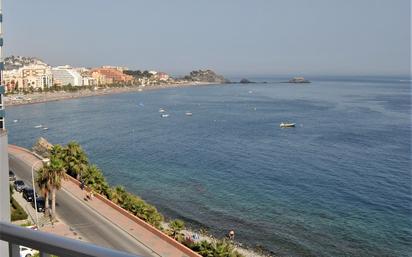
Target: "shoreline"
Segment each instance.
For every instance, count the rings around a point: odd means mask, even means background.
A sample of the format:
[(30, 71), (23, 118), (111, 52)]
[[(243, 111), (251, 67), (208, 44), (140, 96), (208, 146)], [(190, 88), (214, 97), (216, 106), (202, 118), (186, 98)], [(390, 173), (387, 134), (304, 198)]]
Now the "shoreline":
[[(244, 245), (235, 240), (233, 245), (236, 251), (243, 255), (245, 257), (267, 257), (272, 256), (262, 252), (258, 252), (252, 248), (251, 249), (248, 245)], [(196, 229), (194, 229), (188, 226), (181, 231), (185, 236), (191, 238), (195, 234), (199, 235), (198, 241), (204, 240), (210, 242), (215, 242), (218, 238), (213, 235), (208, 233), (203, 235), (202, 232)], [(21, 151), (25, 153), (33, 156), (33, 158), (43, 158), (31, 150), (26, 148), (14, 145), (9, 144), (9, 148), (19, 151)], [(102, 199), (106, 202), (111, 202), (111, 206), (116, 206), (115, 209), (121, 209), (125, 213), (130, 213), (131, 216), (136, 217), (136, 216), (125, 209), (119, 206), (103, 195), (95, 192), (95, 197)], [(68, 175), (67, 176), (67, 183), (71, 182), (76, 185), (76, 189), (81, 183), (76, 179)], [(167, 219), (162, 222), (162, 226), (168, 228), (171, 220), (168, 216)], [(147, 224), (146, 226), (152, 227), (147, 221), (141, 220), (141, 222)], [(170, 240), (175, 241), (171, 237)]]
[(115, 94), (150, 91), (166, 89), (182, 88), (191, 87), (213, 85), (221, 85), (217, 83), (205, 82), (187, 82), (189, 83), (173, 84), (169, 84), (141, 87), (143, 86), (137, 86), (111, 87), (99, 88), (95, 90), (85, 89), (80, 89), (79, 91), (71, 92), (60, 91), (50, 92), (46, 92), (38, 93), (40, 92), (31, 93), (23, 95), (23, 99), (10, 99), (20, 95), (14, 94), (6, 96), (5, 103), (6, 107), (18, 106), (51, 102), (74, 99), (82, 98), (99, 96), (103, 96)]

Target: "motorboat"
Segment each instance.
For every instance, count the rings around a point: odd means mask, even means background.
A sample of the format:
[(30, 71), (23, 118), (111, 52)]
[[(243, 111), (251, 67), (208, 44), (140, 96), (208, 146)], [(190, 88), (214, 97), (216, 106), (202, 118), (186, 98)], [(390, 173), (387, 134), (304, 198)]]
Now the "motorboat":
[(41, 125), (37, 125), (33, 128), (42, 128), (44, 126), (40, 124)]
[(166, 111), (162, 108), (160, 108), (159, 111), (159, 113), (164, 113)]
[(280, 122), (280, 127), (283, 128), (292, 128), (296, 126), (296, 123), (294, 123), (282, 122), (281, 124)]
[(289, 83), (293, 83), (297, 84), (302, 83), (311, 83), (311, 82), (303, 77), (295, 77), (293, 78), (287, 82)]
[(188, 116), (192, 116), (194, 114), (191, 112), (186, 112), (185, 115)]
[(169, 114), (161, 114), (161, 118), (165, 118), (169, 117)]
[(48, 130), (49, 128), (48, 127), (44, 127), (43, 130)]

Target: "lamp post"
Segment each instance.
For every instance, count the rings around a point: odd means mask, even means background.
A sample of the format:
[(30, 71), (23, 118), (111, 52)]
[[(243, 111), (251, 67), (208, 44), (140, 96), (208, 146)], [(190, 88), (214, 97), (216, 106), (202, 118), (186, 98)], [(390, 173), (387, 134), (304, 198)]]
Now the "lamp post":
[(32, 179), (32, 183), (34, 198), (35, 215), (36, 219), (36, 225), (38, 228), (39, 229), (38, 215), (37, 202), (36, 191), (36, 187), (34, 181), (34, 166), (40, 162), (43, 162), (43, 164), (48, 164), (50, 161), (50, 159), (46, 158), (45, 159), (39, 160), (33, 163), (32, 168), (31, 166)]

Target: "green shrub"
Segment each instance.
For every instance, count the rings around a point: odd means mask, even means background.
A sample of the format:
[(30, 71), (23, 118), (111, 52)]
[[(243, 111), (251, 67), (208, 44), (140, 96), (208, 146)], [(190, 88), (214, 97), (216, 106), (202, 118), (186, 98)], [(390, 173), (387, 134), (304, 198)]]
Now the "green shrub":
[(243, 255), (236, 251), (235, 248), (232, 243), (224, 239), (225, 240), (215, 240), (211, 242), (204, 240), (200, 242), (195, 243), (191, 242), (183, 242), (184, 244), (194, 251), (205, 257), (243, 257)]
[(14, 221), (23, 220), (27, 219), (28, 215), (27, 214), (23, 209), (17, 202), (14, 198), (13, 198), (10, 199), (11, 209), (11, 221)]

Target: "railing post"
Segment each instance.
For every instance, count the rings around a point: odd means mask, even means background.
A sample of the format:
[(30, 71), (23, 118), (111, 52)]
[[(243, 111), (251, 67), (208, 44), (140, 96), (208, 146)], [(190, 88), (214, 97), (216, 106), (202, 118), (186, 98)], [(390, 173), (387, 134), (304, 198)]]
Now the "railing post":
[(9, 243), (9, 257), (20, 257), (20, 249), (19, 245), (13, 244), (14, 243)]

